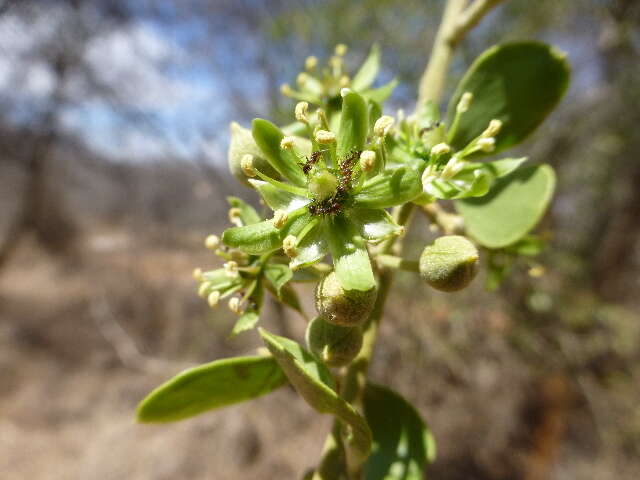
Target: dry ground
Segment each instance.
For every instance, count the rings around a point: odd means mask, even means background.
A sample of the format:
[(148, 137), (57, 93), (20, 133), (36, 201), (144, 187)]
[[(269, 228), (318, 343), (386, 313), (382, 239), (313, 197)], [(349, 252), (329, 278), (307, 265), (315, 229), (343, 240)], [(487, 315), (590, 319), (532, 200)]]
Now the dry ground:
[[(156, 242), (134, 242), (124, 234), (107, 233), (91, 236), (77, 260), (61, 262), (26, 244), (0, 278), (0, 478), (5, 479), (256, 479), (297, 479), (316, 461), (330, 420), (315, 414), (287, 388), (261, 399), (184, 422), (161, 426), (138, 425), (134, 421), (135, 404), (152, 388), (189, 364), (252, 351), (259, 343), (251, 332), (234, 341), (225, 340), (232, 318), (224, 309), (211, 313), (195, 294), (190, 272), (195, 265), (206, 265), (210, 258), (197, 247), (199, 240), (189, 238), (182, 247), (164, 247)], [(426, 417), (438, 439), (439, 457), (430, 474), (431, 479), (632, 480), (640, 465), (600, 447), (595, 439), (594, 423), (562, 374), (537, 375), (515, 355), (504, 334), (510, 327), (510, 318), (502, 310), (477, 308), (484, 293), (476, 288), (462, 299), (475, 308), (452, 312), (447, 296), (430, 296), (428, 306), (414, 294), (392, 307), (383, 327), (382, 342), (372, 371), (376, 379), (390, 383), (413, 401)], [(270, 326), (296, 336), (303, 332), (304, 322), (291, 314), (287, 320)], [(400, 277), (400, 283), (411, 284), (409, 278)]]

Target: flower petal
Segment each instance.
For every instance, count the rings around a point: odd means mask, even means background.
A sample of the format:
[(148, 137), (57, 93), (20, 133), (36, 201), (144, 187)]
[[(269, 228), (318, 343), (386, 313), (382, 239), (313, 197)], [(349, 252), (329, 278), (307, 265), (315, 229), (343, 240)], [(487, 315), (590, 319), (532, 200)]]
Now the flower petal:
[(354, 206), (362, 208), (385, 208), (405, 203), (414, 199), (421, 193), (422, 189), (419, 172), (411, 168), (405, 167), (386, 171), (366, 181), (363, 185), (359, 192), (354, 195)]
[(368, 291), (376, 286), (369, 255), (363, 239), (358, 235), (356, 226), (350, 222), (342, 215), (337, 215), (328, 222), (326, 235), (331, 253), (333, 257), (335, 272), (342, 286), (346, 290)]
[(321, 260), (328, 254), (328, 245), (325, 237), (324, 226), (324, 222), (319, 222), (316, 226), (309, 231), (296, 246), (297, 256), (291, 260), (289, 267), (293, 270), (307, 267)]
[(400, 233), (403, 229), (394, 222), (392, 218), (385, 210), (379, 209), (353, 209), (347, 213), (350, 220), (359, 228), (359, 233), (365, 241), (375, 244)]
[(287, 191), (282, 190), (267, 182), (259, 180), (251, 179), (248, 181), (260, 194), (267, 205), (273, 210), (282, 210), (288, 213), (303, 207), (312, 201), (311, 199), (297, 195)]

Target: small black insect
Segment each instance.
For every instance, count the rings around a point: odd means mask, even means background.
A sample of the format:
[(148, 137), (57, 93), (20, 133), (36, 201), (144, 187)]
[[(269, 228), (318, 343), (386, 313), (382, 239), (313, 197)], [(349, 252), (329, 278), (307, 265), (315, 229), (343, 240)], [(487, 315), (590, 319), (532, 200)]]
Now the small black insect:
[(303, 166), (302, 168), (304, 173), (308, 174), (311, 169), (319, 160), (322, 152), (320, 151), (314, 151)]
[(442, 122), (438, 121), (437, 121), (424, 128), (421, 129), (419, 133), (420, 137), (421, 136), (425, 133), (429, 132), (442, 125)]

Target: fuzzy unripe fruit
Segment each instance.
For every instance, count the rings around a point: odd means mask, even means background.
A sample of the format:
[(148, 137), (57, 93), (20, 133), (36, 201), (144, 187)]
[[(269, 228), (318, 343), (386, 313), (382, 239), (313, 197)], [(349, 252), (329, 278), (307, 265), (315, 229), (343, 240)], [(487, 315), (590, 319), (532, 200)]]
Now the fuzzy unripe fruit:
[(373, 308), (377, 295), (377, 290), (375, 287), (369, 291), (345, 290), (340, 283), (335, 272), (331, 272), (321, 280), (316, 289), (316, 307), (319, 314), (325, 318), (327, 322), (338, 325), (347, 326), (354, 326), (359, 325), (367, 319)]
[(421, 255), (419, 264), (420, 274), (424, 281), (436, 289), (447, 292), (459, 291), (469, 285), (476, 275), (478, 270), (478, 252), (475, 246), (464, 236), (451, 235), (441, 237), (435, 240), (434, 244), (426, 247)]
[(242, 159), (247, 154), (251, 155), (254, 169), (258, 170), (268, 176), (274, 178), (279, 178), (278, 174), (264, 158), (264, 155), (255, 142), (252, 135), (251, 130), (245, 128), (233, 121), (230, 126), (231, 134), (231, 138), (228, 153), (228, 166), (233, 176), (244, 185), (249, 186), (248, 178), (242, 166)]
[(320, 316), (312, 320), (308, 325), (306, 333), (306, 342), (311, 352), (329, 366), (334, 367), (340, 367), (349, 364), (357, 355), (362, 347), (363, 335), (360, 327), (345, 327), (329, 323)]

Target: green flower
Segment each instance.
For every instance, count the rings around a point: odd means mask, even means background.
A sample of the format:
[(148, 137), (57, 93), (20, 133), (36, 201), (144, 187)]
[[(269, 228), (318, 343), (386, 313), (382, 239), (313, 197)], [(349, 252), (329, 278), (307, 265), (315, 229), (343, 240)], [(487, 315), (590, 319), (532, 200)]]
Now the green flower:
[(271, 167), (281, 176), (282, 182), (270, 177), (247, 158), (243, 167), (244, 172), (255, 178), (248, 180), (274, 212), (273, 219), (226, 230), (222, 238), (225, 244), (251, 255), (260, 255), (282, 249), (290, 259), (290, 269), (309, 267), (331, 253), (337, 277), (345, 290), (367, 291), (376, 286), (366, 244), (378, 243), (403, 231), (384, 209), (411, 201), (421, 193), (420, 172), (410, 166), (388, 169), (386, 165), (387, 154), (384, 139), (391, 129), (393, 118), (384, 116), (370, 122), (370, 110), (363, 96), (343, 88), (339, 127), (333, 132), (320, 109), (315, 115), (307, 115), (308, 104), (299, 104), (296, 108), (297, 117), (305, 122), (311, 140), (312, 152), (308, 158), (298, 152), (294, 138), (285, 136), (279, 128), (266, 120), (258, 119), (253, 121), (252, 132), (254, 140)]
[[(239, 316), (231, 333), (231, 337), (251, 329), (258, 323), (266, 290), (285, 304), (303, 314), (297, 295), (288, 283), (293, 278), (293, 272), (285, 263), (287, 258), (267, 253), (260, 255), (251, 255), (238, 249), (229, 248), (220, 244), (219, 238), (215, 235), (209, 235), (205, 241), (205, 246), (225, 262), (223, 268), (206, 271), (196, 268), (193, 274), (198, 283), (198, 294), (206, 300), (213, 309), (221, 300), (229, 298), (228, 305), (231, 311)], [(257, 224), (263, 221), (255, 209), (236, 197), (227, 197), (231, 207), (228, 220), (242, 228)]]

